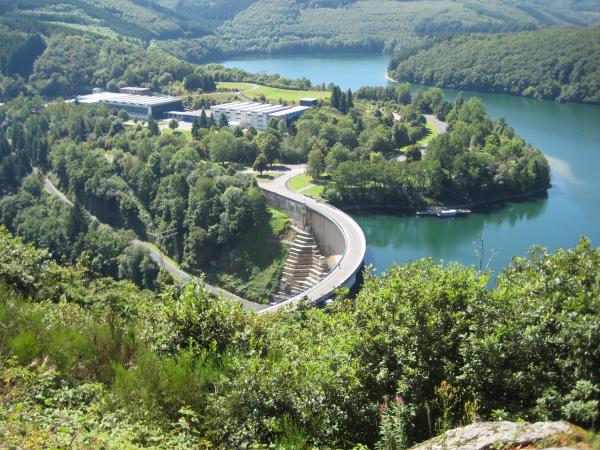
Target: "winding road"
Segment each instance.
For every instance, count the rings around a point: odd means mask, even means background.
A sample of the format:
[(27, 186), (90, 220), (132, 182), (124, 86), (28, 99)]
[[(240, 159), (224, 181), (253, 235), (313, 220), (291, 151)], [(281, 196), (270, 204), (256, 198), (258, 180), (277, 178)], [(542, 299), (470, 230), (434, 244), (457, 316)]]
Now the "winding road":
[[(305, 165), (289, 166), (289, 171), (271, 181), (258, 183), (261, 189), (273, 192), (302, 204), (325, 217), (337, 225), (344, 237), (346, 250), (337, 264), (321, 281), (302, 293), (275, 304), (267, 306), (250, 301), (217, 287), (205, 283), (205, 289), (215, 295), (224, 297), (242, 304), (245, 310), (253, 309), (260, 314), (271, 312), (292, 305), (305, 298), (311, 302), (316, 303), (330, 296), (336, 288), (345, 286), (349, 280), (353, 278), (362, 265), (366, 249), (366, 240), (361, 228), (352, 218), (342, 211), (330, 205), (292, 191), (288, 186), (289, 179), (305, 172)], [(189, 282), (195, 277), (179, 268), (177, 264), (149, 243), (134, 238), (131, 243), (144, 247), (156, 263), (171, 274), (174, 278), (183, 282)], [(61, 191), (46, 177), (42, 175), (43, 186), (46, 191), (60, 200), (68, 204), (73, 205), (67, 196)], [(101, 223), (97, 218), (86, 211), (90, 219)]]
[[(194, 276), (180, 269), (177, 264), (149, 243), (134, 238), (130, 243), (143, 247), (148, 251), (151, 258), (163, 269), (169, 272), (174, 278), (183, 282), (187, 283), (193, 280)], [(205, 283), (204, 288), (209, 292), (215, 295), (224, 297), (242, 304), (243, 308), (247, 310), (251, 309), (259, 311), (265, 308), (265, 305), (253, 302), (222, 289)], [(46, 176), (42, 174), (42, 181), (44, 189), (50, 194), (63, 202), (73, 206), (72, 201), (49, 180)], [(84, 210), (88, 217), (94, 221), (109, 227), (111, 226), (104, 224), (93, 215), (86, 210)], [(34, 169), (35, 174), (40, 172), (36, 169)]]

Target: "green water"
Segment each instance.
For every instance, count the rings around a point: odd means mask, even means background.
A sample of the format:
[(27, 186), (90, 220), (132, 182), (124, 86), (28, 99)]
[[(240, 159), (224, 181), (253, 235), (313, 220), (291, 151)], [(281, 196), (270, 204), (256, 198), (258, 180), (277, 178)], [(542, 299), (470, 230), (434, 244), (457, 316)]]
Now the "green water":
[[(373, 264), (377, 271), (384, 271), (393, 264), (424, 257), (479, 265), (479, 259), (475, 254), (476, 243), (483, 234), (486, 264), (491, 255), (490, 267), (496, 274), (509, 263), (512, 256), (524, 256), (531, 245), (539, 244), (553, 250), (559, 247), (573, 247), (581, 235), (589, 236), (595, 246), (600, 245), (600, 106), (555, 103), (494, 94), (465, 93), (466, 97), (477, 95), (483, 99), (492, 118), (503, 117), (525, 139), (546, 154), (552, 167), (552, 187), (545, 198), (519, 202), (509, 202), (489, 209), (476, 212), (467, 217), (454, 219), (420, 218), (412, 216), (371, 212), (363, 213), (351, 213), (364, 230), (367, 240), (367, 262)], [(241, 67), (250, 71), (277, 73), (293, 78), (306, 77), (315, 83), (334, 81), (342, 87), (356, 89), (363, 85), (385, 85), (386, 58), (379, 55), (318, 55), (234, 60), (222, 62), (228, 66)], [(453, 100), (457, 91), (445, 90), (446, 95)]]

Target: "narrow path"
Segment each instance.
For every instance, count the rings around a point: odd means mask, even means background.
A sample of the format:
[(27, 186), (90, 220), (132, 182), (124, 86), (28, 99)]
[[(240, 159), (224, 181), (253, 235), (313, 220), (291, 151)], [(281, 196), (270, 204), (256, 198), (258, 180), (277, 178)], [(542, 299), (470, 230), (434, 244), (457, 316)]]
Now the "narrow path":
[[(422, 115), (425, 117), (427, 122), (433, 126), (439, 134), (447, 133), (448, 124), (440, 120), (433, 115), (429, 114)], [(426, 153), (429, 142), (421, 145), (421, 151), (423, 157)], [(407, 157), (403, 154), (396, 156), (396, 160), (401, 161), (405, 161)], [(401, 117), (398, 113), (392, 112), (395, 121), (400, 121)]]
[[(186, 283), (191, 282), (194, 276), (180, 269), (176, 263), (163, 253), (148, 243), (134, 238), (131, 243), (144, 247), (149, 253), (152, 259), (163, 269), (167, 271), (176, 279)], [(204, 288), (209, 292), (215, 295), (224, 297), (228, 299), (242, 304), (245, 310), (253, 309), (257, 311), (265, 308), (265, 305), (259, 304), (240, 297), (223, 289), (204, 283)], [(61, 201), (73, 206), (73, 202), (49, 180), (46, 176), (42, 174), (42, 180), (44, 188), (47, 192)], [(93, 215), (86, 210), (84, 210), (88, 217), (92, 220), (101, 224), (97, 217)], [(34, 172), (39, 172), (35, 167)], [(103, 225), (111, 227), (109, 225), (103, 224)]]
[(288, 183), (291, 178), (305, 172), (305, 165), (288, 166), (291, 170), (276, 178), (266, 182), (260, 182), (259, 186), (264, 190), (272, 192), (299, 203), (327, 218), (339, 228), (344, 237), (345, 243), (345, 251), (340, 260), (327, 276), (306, 291), (277, 304), (264, 308), (260, 313), (270, 312), (293, 304), (306, 297), (310, 302), (316, 302), (332, 294), (335, 289), (342, 286), (357, 273), (363, 263), (366, 250), (366, 240), (363, 232), (359, 225), (347, 214), (333, 206), (293, 191), (288, 187)]

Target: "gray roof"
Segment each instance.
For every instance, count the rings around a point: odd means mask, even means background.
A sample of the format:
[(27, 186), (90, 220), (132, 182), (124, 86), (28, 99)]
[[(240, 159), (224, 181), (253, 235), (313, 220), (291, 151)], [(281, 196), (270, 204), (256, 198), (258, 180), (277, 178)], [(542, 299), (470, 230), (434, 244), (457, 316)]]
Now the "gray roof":
[(304, 106), (298, 106), (294, 107), (288, 108), (287, 109), (270, 113), (269, 116), (274, 117), (284, 117), (290, 114), (304, 111), (310, 109), (310, 107)]
[(237, 101), (224, 104), (212, 106), (211, 109), (214, 111), (221, 111), (230, 110), (251, 113), (267, 114), (271, 116), (278, 117), (284, 116), (290, 113), (295, 112), (303, 111), (310, 108), (303, 106), (295, 106), (295, 107), (283, 105), (272, 105), (267, 103), (253, 102), (241, 102)]
[(137, 95), (120, 93), (102, 92), (86, 95), (77, 96), (77, 101), (80, 103), (87, 103), (91, 104), (96, 103), (107, 103), (133, 105), (150, 106), (162, 105), (181, 101), (181, 99), (176, 97), (157, 95)]

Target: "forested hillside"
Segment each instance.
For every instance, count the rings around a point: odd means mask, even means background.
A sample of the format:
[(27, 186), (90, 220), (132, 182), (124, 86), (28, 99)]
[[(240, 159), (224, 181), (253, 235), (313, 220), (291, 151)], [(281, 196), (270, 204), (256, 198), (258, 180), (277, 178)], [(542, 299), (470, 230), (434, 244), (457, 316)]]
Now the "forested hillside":
[(560, 0), (541, 2), (530, 0), (518, 2), (495, 0), (432, 0), (422, 1), (372, 0), (246, 0), (233, 2), (224, 0), (103, 0), (96, 2), (89, 0), (65, 0), (58, 3), (39, 0), (0, 0), (0, 24), (30, 32), (39, 32), (46, 36), (58, 33), (90, 33), (95, 36), (122, 37), (146, 46), (152, 41), (174, 55), (193, 62), (200, 62), (228, 55), (252, 52), (292, 52), (321, 50), (388, 51), (414, 44), (425, 43), (454, 34), (468, 32), (487, 33), (527, 30), (556, 25), (584, 25), (600, 21), (599, 6), (593, 2), (579, 2)]
[(582, 29), (564, 28), (551, 28), (532, 32), (495, 35), (477, 35), (459, 36), (439, 42), (428, 48), (405, 53), (393, 59), (390, 65), (390, 75), (397, 80), (451, 88), (504, 93), (538, 98), (589, 103), (600, 103), (600, 26)]
[(161, 42), (162, 47), (187, 60), (200, 61), (214, 51), (216, 55), (223, 54), (254, 52), (295, 52), (336, 50), (353, 51), (391, 51), (396, 48), (427, 42), (457, 33), (470, 32), (491, 33), (505, 31), (529, 30), (552, 25), (583, 25), (600, 19), (598, 5), (554, 1), (542, 3), (530, 0), (522, 2), (446, 0), (418, 1), (375, 0), (339, 1), (256, 0), (246, 9), (216, 29), (214, 36), (195, 40)]
[(4, 444), (22, 448), (270, 448), (353, 448), (402, 449), (455, 426), (489, 419), (568, 420), (585, 427), (597, 427), (600, 384), (600, 252), (583, 239), (575, 250), (559, 250), (554, 256), (538, 248), (527, 258), (515, 259), (501, 276), (495, 289), (487, 290), (487, 275), (457, 264), (443, 267), (426, 260), (392, 268), (383, 278), (368, 277), (356, 299), (339, 298), (327, 310), (305, 307), (265, 316), (242, 313), (241, 306), (210, 297), (199, 283), (181, 288), (165, 288), (159, 295), (99, 276), (82, 264), (65, 269), (50, 261), (46, 253), (21, 243), (0, 227), (0, 438)]

